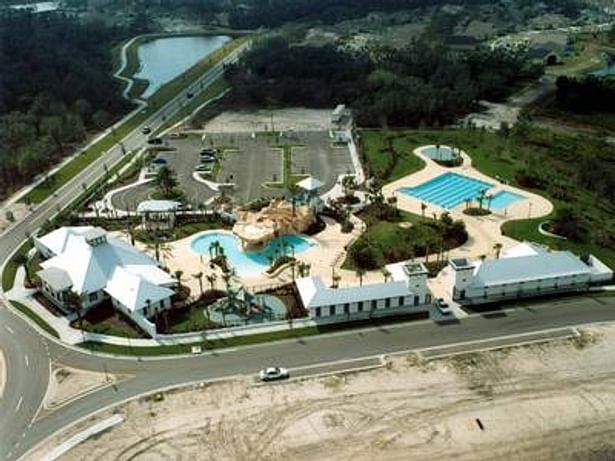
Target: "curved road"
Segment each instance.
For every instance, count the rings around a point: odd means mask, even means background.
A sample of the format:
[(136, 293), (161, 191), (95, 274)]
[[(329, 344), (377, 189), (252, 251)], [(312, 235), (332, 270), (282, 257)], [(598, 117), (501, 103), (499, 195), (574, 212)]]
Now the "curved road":
[[(7, 365), (7, 384), (0, 403), (0, 459), (12, 459), (32, 444), (28, 442), (29, 429), (47, 388), (49, 377), (50, 360), (45, 348), (47, 342), (35, 331), (20, 320), (0, 302), (0, 347), (5, 353)], [(89, 165), (41, 204), (23, 220), (7, 231), (0, 237), (0, 266), (4, 264), (27, 236), (35, 232), (41, 225), (82, 193), (82, 183), (92, 184), (105, 174), (105, 167), (112, 167), (123, 155), (119, 143)], [(249, 46), (249, 42), (238, 48), (189, 85), (173, 99), (159, 109), (141, 125), (137, 127), (121, 141), (127, 152), (143, 145), (147, 137), (140, 132), (144, 125), (155, 129), (184, 106), (187, 91), (197, 94), (207, 89), (223, 74), (225, 65), (235, 62), (244, 50)]]
[[(17, 459), (37, 444), (76, 421), (104, 408), (135, 396), (166, 387), (194, 381), (249, 374), (266, 365), (278, 364), (293, 368), (341, 360), (359, 359), (392, 352), (503, 336), (554, 328), (560, 328), (595, 322), (615, 320), (615, 297), (596, 298), (589, 297), (568, 299), (491, 315), (477, 315), (443, 325), (428, 321), (351, 331), (213, 352), (197, 357), (180, 357), (149, 359), (119, 358), (89, 353), (68, 347), (42, 334), (0, 303), (0, 347), (5, 353), (7, 364), (7, 383), (0, 404), (0, 459)], [(51, 362), (88, 370), (133, 376), (115, 386), (103, 389), (71, 402), (47, 414), (38, 412), (46, 391)], [(5, 261), (24, 238), (26, 232), (31, 233), (55, 212), (57, 206), (63, 206), (79, 194), (82, 182), (90, 182), (104, 174), (103, 164), (117, 160), (121, 154), (120, 149), (116, 147), (86, 169), (30, 215), (0, 239), (0, 261)], [(146, 123), (156, 128), (180, 101), (181, 95), (150, 118)], [(138, 128), (123, 141), (129, 150), (145, 141)], [(204, 76), (210, 82), (223, 71), (221, 64)], [(235, 60), (240, 50), (228, 58)]]

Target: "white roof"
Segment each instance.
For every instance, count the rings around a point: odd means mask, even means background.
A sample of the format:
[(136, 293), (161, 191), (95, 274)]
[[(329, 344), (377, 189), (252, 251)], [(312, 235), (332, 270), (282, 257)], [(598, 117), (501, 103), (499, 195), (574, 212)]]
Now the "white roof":
[[(160, 286), (173, 286), (176, 282), (170, 275), (158, 268), (155, 261), (127, 243), (108, 235), (100, 228), (85, 227), (59, 229), (40, 239), (42, 243), (49, 242), (57, 248), (63, 246), (63, 251), (41, 264), (43, 268), (42, 274), (46, 274), (51, 269), (64, 271), (70, 280), (72, 291), (81, 294), (91, 293), (104, 290), (118, 300), (128, 300), (128, 304), (121, 301), (128, 309), (133, 310), (143, 307), (142, 295), (151, 300), (166, 292), (168, 297), (173, 292), (165, 288), (166, 291), (159, 290)], [(98, 238), (103, 237), (103, 243), (90, 245), (87, 237), (93, 235)], [(130, 294), (135, 291), (142, 293), (137, 297)], [(135, 277), (141, 281), (137, 284), (134, 280)], [(113, 293), (109, 292), (110, 284)]]
[(330, 288), (325, 285), (320, 277), (306, 277), (295, 280), (295, 282), (304, 306), (306, 309), (341, 304), (400, 297), (401, 296), (410, 296), (412, 292), (405, 281), (397, 282), (380, 283), (344, 288)]
[(324, 185), (321, 181), (313, 177), (314, 176), (310, 176), (295, 184), (299, 187), (307, 191), (313, 191), (318, 189)]
[(474, 275), (473, 287), (481, 287), (531, 281), (541, 279), (549, 279), (577, 275), (585, 275), (591, 273), (591, 268), (575, 255), (568, 251), (549, 252), (544, 250), (540, 250), (533, 254), (509, 256), (501, 259), (484, 261), (477, 264)]
[(169, 212), (177, 210), (180, 205), (180, 203), (176, 201), (164, 200), (145, 200), (147, 201), (140, 202), (137, 208), (137, 213), (156, 212)]
[(162, 213), (177, 210), (181, 204), (172, 200), (145, 200), (137, 205), (137, 213)]
[(548, 252), (545, 249), (535, 244), (528, 242), (524, 242), (509, 249), (502, 251), (501, 258), (509, 258), (525, 256), (534, 256), (538, 254), (543, 254)]
[(70, 238), (74, 236), (84, 235), (95, 228), (92, 226), (81, 226), (77, 227), (63, 227), (55, 230), (41, 237), (36, 239), (41, 244), (51, 251), (53, 254), (57, 255), (65, 251), (66, 246)]
[(159, 286), (132, 272), (119, 266), (113, 273), (104, 290), (112, 297), (132, 311), (148, 305), (148, 301), (152, 305), (173, 295), (174, 291), (163, 286)]

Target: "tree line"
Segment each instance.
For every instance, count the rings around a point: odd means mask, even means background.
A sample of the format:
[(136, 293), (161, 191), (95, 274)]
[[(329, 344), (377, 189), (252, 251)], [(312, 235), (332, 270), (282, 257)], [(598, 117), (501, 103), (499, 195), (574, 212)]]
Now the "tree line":
[(556, 99), (559, 106), (570, 111), (583, 113), (594, 112), (615, 112), (615, 80), (611, 78), (600, 78), (592, 76), (588, 76), (580, 79), (572, 77), (562, 76), (557, 79), (556, 84), (557, 88), (556, 95)]
[(8, 194), (48, 168), (66, 153), (68, 145), (83, 141), (88, 130), (100, 130), (129, 109), (131, 105), (121, 97), (120, 86), (111, 76), (113, 64), (110, 49), (120, 39), (129, 36), (126, 30), (97, 23), (80, 23), (75, 19), (58, 14), (40, 15), (5, 10), (0, 15), (0, 48), (0, 189), (0, 197)]
[(239, 63), (227, 68), (227, 77), (233, 89), (232, 96), (235, 103), (243, 106), (298, 105), (309, 107), (330, 107), (343, 102), (352, 107), (357, 121), (361, 126), (436, 126), (450, 123), (474, 109), (476, 101), (482, 99), (497, 101), (506, 98), (519, 80), (537, 78), (542, 72), (542, 66), (533, 63), (524, 52), (482, 49), (461, 53), (418, 41), (403, 49), (381, 48), (349, 53), (332, 46), (319, 47), (291, 44), (285, 37), (277, 36), (262, 41), (251, 49)]

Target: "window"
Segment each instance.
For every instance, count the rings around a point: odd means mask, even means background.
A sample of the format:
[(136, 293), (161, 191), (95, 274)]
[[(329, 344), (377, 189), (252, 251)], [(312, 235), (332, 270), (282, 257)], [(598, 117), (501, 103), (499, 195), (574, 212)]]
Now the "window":
[(391, 298), (386, 298), (385, 301), (385, 307), (388, 308), (389, 308), (391, 304), (390, 299)]
[(336, 314), (336, 310), (335, 305), (331, 305), (330, 307), (329, 305), (329, 315), (333, 316), (334, 315)]
[(402, 296), (400, 296), (398, 301), (398, 305), (401, 306), (405, 305), (404, 304), (404, 297)]
[(377, 300), (372, 300), (371, 303), (371, 309), (373, 310), (377, 309)]
[(420, 301), (420, 297), (417, 295), (415, 295), (414, 298), (414, 304), (415, 306), (419, 305)]
[(315, 310), (315, 317), (321, 317), (321, 308), (319, 307), (318, 306)]
[(345, 303), (344, 306), (344, 312), (345, 314), (349, 314), (350, 308), (349, 303)]
[(357, 310), (358, 312), (362, 312), (363, 310), (363, 301), (361, 301), (357, 303)]
[(94, 292), (89, 294), (89, 301), (92, 302), (96, 301), (98, 299), (98, 295), (97, 292)]

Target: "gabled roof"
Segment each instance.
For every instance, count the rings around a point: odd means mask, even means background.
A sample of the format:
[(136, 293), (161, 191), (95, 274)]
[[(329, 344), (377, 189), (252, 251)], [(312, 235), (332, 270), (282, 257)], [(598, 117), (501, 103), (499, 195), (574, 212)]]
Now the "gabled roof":
[(320, 277), (308, 277), (297, 279), (295, 282), (304, 306), (306, 309), (318, 307), (322, 307), (337, 304), (354, 303), (362, 301), (367, 301), (411, 295), (412, 291), (409, 289), (406, 281), (370, 284), (368, 285), (345, 288), (330, 288), (325, 285)]
[(59, 292), (66, 290), (72, 286), (72, 282), (68, 274), (65, 270), (58, 268), (54, 267), (50, 267), (50, 268), (39, 271), (37, 275), (53, 289), (54, 291)]
[(172, 296), (175, 292), (168, 288), (157, 285), (119, 266), (113, 273), (104, 291), (131, 311), (145, 307), (149, 304), (154, 305), (158, 302)]
[(321, 181), (317, 179), (312, 176), (310, 176), (295, 184), (299, 187), (309, 192), (313, 191), (318, 189), (324, 185)]
[(66, 246), (70, 238), (74, 236), (80, 236), (94, 229), (94, 226), (81, 226), (77, 227), (65, 227), (59, 228), (39, 238), (37, 238), (38, 242), (48, 249), (54, 254), (57, 255), (65, 251)]
[(545, 252), (532, 255), (511, 257), (495, 260), (490, 260), (479, 263), (474, 275), (472, 286), (479, 287), (531, 281), (541, 279), (590, 274), (590, 268), (579, 258), (567, 251), (559, 252)]
[[(160, 300), (159, 296), (169, 297), (174, 292), (164, 287), (175, 286), (175, 280), (168, 274), (160, 269), (152, 259), (127, 243), (123, 241), (107, 235), (105, 231), (99, 228), (85, 227), (81, 228), (63, 228), (39, 239), (44, 245), (51, 244), (55, 249), (64, 248), (61, 252), (40, 265), (44, 268), (38, 274), (58, 280), (58, 286), (66, 284), (68, 278), (72, 291), (81, 294), (91, 293), (103, 290), (109, 292), (109, 284), (113, 281), (112, 296), (119, 300), (126, 300), (120, 302), (130, 309), (143, 307), (142, 296), (151, 301)], [(96, 238), (98, 244), (90, 245), (88, 237)], [(60, 273), (64, 274), (64, 280), (60, 283)]]
[(157, 213), (170, 212), (177, 210), (180, 205), (180, 203), (176, 201), (164, 200), (147, 200), (139, 203), (137, 207), (137, 211), (140, 215), (142, 213), (153, 212)]

